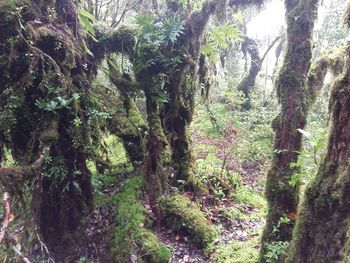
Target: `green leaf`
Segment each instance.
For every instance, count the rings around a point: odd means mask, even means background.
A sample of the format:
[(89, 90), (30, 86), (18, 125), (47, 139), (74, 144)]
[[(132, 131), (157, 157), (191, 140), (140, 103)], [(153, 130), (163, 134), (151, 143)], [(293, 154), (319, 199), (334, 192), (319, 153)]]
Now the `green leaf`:
[(93, 22), (95, 23), (97, 22), (95, 18), (92, 14), (81, 8), (79, 10), (79, 15), (80, 17), (84, 17), (89, 19)]

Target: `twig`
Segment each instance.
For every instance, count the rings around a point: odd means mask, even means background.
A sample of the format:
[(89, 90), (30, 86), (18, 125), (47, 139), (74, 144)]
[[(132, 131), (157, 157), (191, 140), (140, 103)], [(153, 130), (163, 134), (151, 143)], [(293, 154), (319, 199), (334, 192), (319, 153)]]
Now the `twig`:
[(12, 248), (17, 255), (26, 263), (31, 263), (28, 258), (23, 255), (17, 248), (14, 244), (12, 247)]
[(3, 196), (3, 205), (4, 211), (5, 211), (3, 224), (0, 231), (0, 244), (3, 242), (8, 226), (12, 218), (11, 209), (9, 198), (9, 195), (6, 191)]

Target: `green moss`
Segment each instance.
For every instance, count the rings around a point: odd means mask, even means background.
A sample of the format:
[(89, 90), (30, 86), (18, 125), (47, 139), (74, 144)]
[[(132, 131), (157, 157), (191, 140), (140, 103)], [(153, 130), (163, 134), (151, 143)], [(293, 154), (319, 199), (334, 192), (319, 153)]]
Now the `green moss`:
[(221, 214), (222, 212), (223, 216), (230, 220), (234, 221), (235, 220), (255, 221), (260, 220), (258, 221), (264, 220), (264, 219), (266, 215), (266, 209), (265, 207), (256, 211), (257, 212), (248, 213), (244, 212), (244, 210), (242, 207), (238, 206), (233, 206), (235, 207), (223, 208), (221, 210)]
[(258, 245), (259, 241), (259, 236), (247, 242), (234, 241), (228, 244), (224, 244), (218, 247), (217, 251), (215, 253), (212, 258), (215, 262), (222, 263), (254, 263), (258, 261), (259, 253)]
[(266, 207), (266, 201), (264, 197), (259, 193), (252, 190), (246, 187), (239, 187), (234, 195), (234, 197), (238, 202), (243, 204), (250, 205), (256, 208), (262, 208)]
[(131, 255), (135, 254), (139, 251), (145, 261), (148, 262), (160, 263), (167, 262), (171, 256), (170, 250), (158, 240), (157, 236), (148, 229), (143, 227), (147, 220), (146, 214), (146, 210), (143, 205), (139, 200), (141, 193), (141, 188), (143, 184), (143, 179), (140, 175), (135, 177), (128, 179), (123, 186), (121, 192), (116, 195), (114, 199), (114, 202), (117, 207), (117, 212), (115, 216), (115, 221), (117, 225), (115, 229), (114, 239), (112, 252), (115, 262), (129, 262)]
[(178, 231), (180, 228), (184, 228), (192, 234), (193, 234), (195, 240), (201, 244), (205, 247), (208, 247), (214, 240), (217, 235), (217, 233), (215, 229), (212, 225), (205, 217), (202, 211), (188, 198), (184, 196), (180, 195), (174, 195), (170, 196), (163, 196), (158, 200), (159, 204), (165, 215), (166, 219), (172, 224), (169, 226)]
[(168, 261), (171, 256), (171, 251), (165, 246), (161, 243), (159, 242), (158, 238), (155, 234), (148, 230), (143, 230), (138, 233), (138, 240), (136, 240), (137, 244), (140, 246), (141, 250), (148, 254), (148, 260), (151, 262), (155, 262), (164, 263), (168, 262)]

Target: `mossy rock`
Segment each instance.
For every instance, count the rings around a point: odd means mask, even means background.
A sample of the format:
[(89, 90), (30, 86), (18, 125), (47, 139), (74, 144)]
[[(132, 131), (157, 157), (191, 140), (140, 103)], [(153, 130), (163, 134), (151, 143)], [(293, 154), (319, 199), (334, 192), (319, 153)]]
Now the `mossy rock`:
[(180, 195), (173, 195), (169, 196), (164, 196), (160, 197), (158, 201), (161, 208), (165, 216), (167, 223), (172, 222), (168, 225), (175, 230), (179, 230), (184, 227), (188, 232), (192, 234), (195, 241), (201, 244), (202, 246), (207, 247), (214, 241), (217, 235), (217, 232), (214, 227), (206, 218), (203, 212), (188, 198), (184, 196)]
[(143, 184), (143, 180), (142, 176), (135, 176), (125, 181), (121, 191), (114, 198), (114, 202), (118, 208), (115, 216), (115, 220), (117, 225), (115, 229), (113, 241), (113, 246), (112, 253), (114, 262), (130, 262), (130, 257), (135, 254), (142, 254), (142, 262), (159, 263), (163, 263), (168, 262), (171, 256), (171, 252), (169, 248), (159, 241), (158, 237), (149, 229), (143, 227), (148, 219), (146, 215), (146, 210), (139, 199), (141, 195), (141, 189)]

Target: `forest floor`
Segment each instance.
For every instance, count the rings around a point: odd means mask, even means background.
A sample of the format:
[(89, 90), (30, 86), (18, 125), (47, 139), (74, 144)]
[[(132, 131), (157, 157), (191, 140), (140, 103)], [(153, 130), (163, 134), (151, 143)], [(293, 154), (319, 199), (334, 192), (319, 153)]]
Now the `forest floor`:
[[(154, 222), (144, 227), (152, 229), (160, 241), (170, 248), (172, 255), (170, 263), (200, 262), (239, 263), (249, 263), (257, 262), (260, 237), (264, 223), (266, 211), (266, 201), (263, 195), (265, 176), (269, 160), (271, 137), (271, 133), (268, 122), (256, 123), (255, 118), (244, 123), (239, 119), (236, 126), (230, 125), (222, 125), (224, 131), (218, 131), (210, 122), (202, 123), (206, 119), (199, 116), (194, 123), (192, 130), (192, 139), (196, 168), (196, 177), (202, 184), (207, 186), (208, 191), (195, 194), (177, 189), (195, 203), (213, 225), (219, 234), (217, 240), (205, 249), (199, 246), (190, 234), (184, 231), (175, 231), (167, 227), (164, 222), (157, 223), (156, 216), (151, 209), (146, 196), (142, 196), (137, 201)], [(93, 183), (95, 191), (94, 211), (89, 215), (85, 232), (85, 237), (71, 256), (59, 262), (89, 263), (136, 262), (143, 256), (130, 235), (131, 245), (134, 252), (125, 259), (119, 261), (111, 260), (111, 255), (116, 250), (124, 250), (114, 242), (121, 225), (116, 222), (116, 215), (123, 209), (118, 206), (117, 200), (127, 182), (138, 174), (143, 174), (140, 170), (134, 171), (127, 159), (124, 149), (120, 140), (112, 136), (106, 136), (106, 143), (110, 148), (110, 159), (119, 167), (102, 175), (98, 175), (92, 162), (89, 166), (93, 175)], [(40, 262), (51, 262), (46, 252), (41, 248), (35, 250), (34, 254), (28, 251), (27, 255), (34, 259), (40, 259)], [(17, 220), (13, 227), (18, 229), (21, 225), (21, 221)], [(0, 253), (0, 258), (8, 252)], [(127, 229), (124, 235), (129, 233)]]
[[(204, 252), (202, 248), (194, 242), (190, 234), (185, 232), (175, 232), (164, 225), (154, 226), (154, 231), (162, 242), (168, 246), (172, 252), (171, 263), (199, 262), (256, 262), (259, 249), (259, 238), (264, 222), (266, 204), (263, 193), (265, 162), (261, 160), (247, 161), (240, 161), (234, 152), (230, 151), (238, 142), (235, 137), (229, 140), (196, 134), (193, 134), (192, 139), (194, 147), (197, 165), (199, 169), (197, 176), (202, 176), (203, 181), (210, 185), (211, 191), (197, 195), (190, 192), (182, 193), (197, 203), (208, 219), (216, 228), (219, 232), (219, 238), (211, 248)], [(101, 204), (97, 203), (95, 211), (89, 216), (89, 226), (86, 233), (88, 237), (78, 250), (74, 259), (80, 262), (110, 262), (108, 257), (111, 248), (110, 239), (110, 234), (115, 226), (115, 212), (118, 208), (110, 201), (119, 192), (124, 181), (133, 174), (126, 172), (104, 178), (103, 183), (99, 183), (97, 193), (103, 200)], [(225, 178), (234, 183), (234, 187), (229, 191), (215, 181), (218, 171), (225, 171)], [(147, 198), (143, 198), (143, 205), (148, 209)], [(155, 218), (150, 209), (147, 210), (150, 216)], [(133, 262), (139, 255), (129, 260)]]

